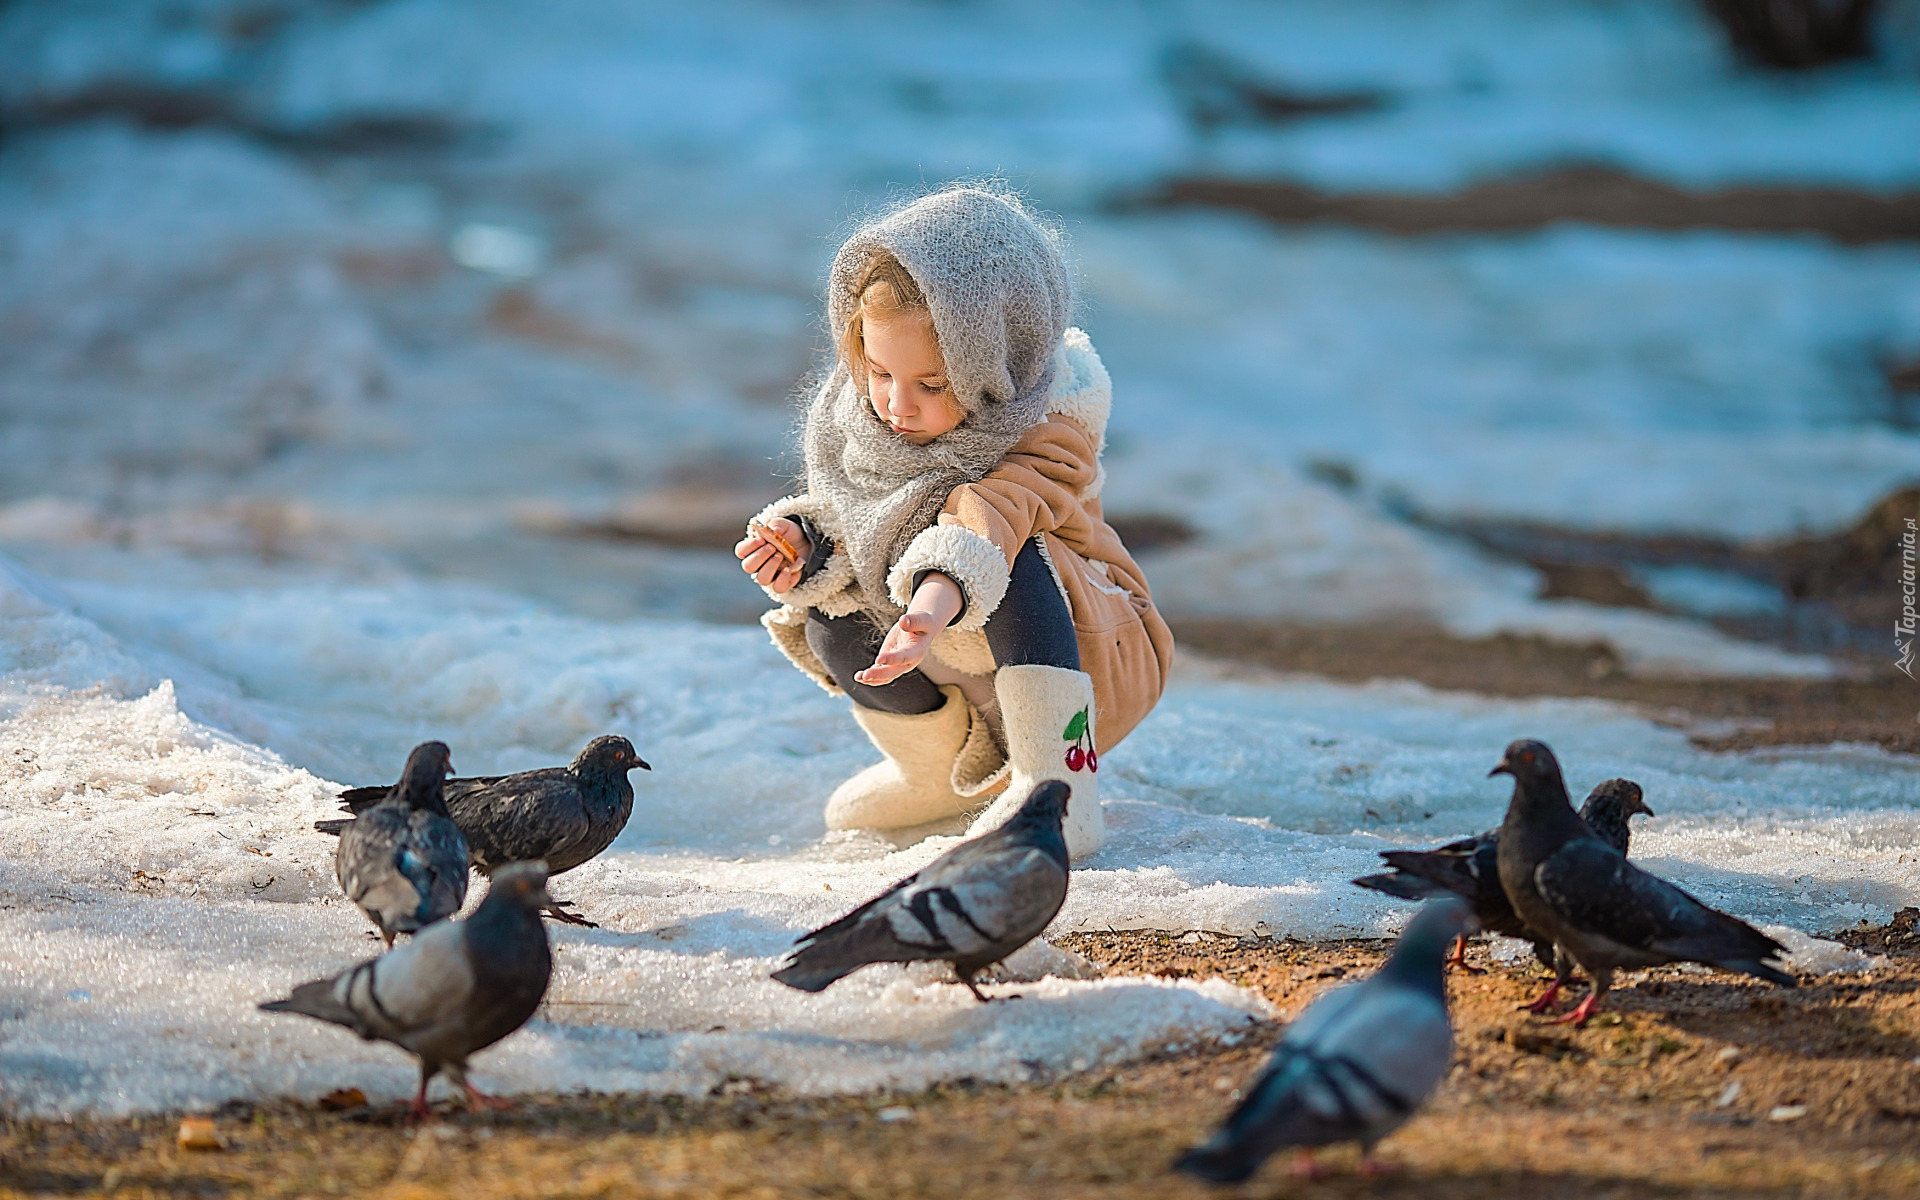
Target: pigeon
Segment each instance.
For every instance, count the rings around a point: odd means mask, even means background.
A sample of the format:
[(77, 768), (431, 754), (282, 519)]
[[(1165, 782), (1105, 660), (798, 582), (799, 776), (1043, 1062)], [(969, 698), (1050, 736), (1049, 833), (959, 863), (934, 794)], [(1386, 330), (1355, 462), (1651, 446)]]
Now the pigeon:
[(1006, 825), (959, 845), (842, 918), (802, 936), (788, 963), (771, 977), (796, 989), (817, 993), (861, 967), (874, 963), (946, 960), (978, 1001), (987, 1002), (974, 977), (1037, 937), (1062, 907), (1069, 882), (1069, 859), (1061, 827), (1071, 791), (1065, 782), (1042, 781)]
[[(1515, 938), (1529, 938), (1528, 930), (1513, 910), (1499, 881), (1497, 865), (1498, 828), (1426, 851), (1388, 851), (1380, 855), (1394, 871), (1353, 879), (1355, 884), (1404, 899), (1425, 900), (1453, 892), (1469, 901), (1481, 930)], [(1629, 819), (1636, 814), (1655, 815), (1644, 803), (1642, 788), (1631, 780), (1615, 778), (1603, 782), (1591, 791), (1578, 814), (1596, 835), (1625, 855), (1630, 849)], [(1557, 969), (1550, 941), (1531, 937), (1537, 959), (1550, 969)], [(1476, 972), (1465, 963), (1463, 938), (1455, 947), (1449, 965)]]
[(449, 749), (443, 742), (431, 741), (420, 744), (410, 753), (400, 781), (383, 801), (375, 805), (343, 831), (336, 853), (336, 873), (344, 893), (378, 928), (388, 950), (398, 933), (414, 933), (458, 911), (464, 902), (469, 881), (469, 846), (450, 816), (442, 794), (445, 777), (451, 770)]
[[(540, 769), (504, 776), (453, 779), (446, 783), (447, 808), (467, 839), (473, 866), (485, 875), (510, 862), (539, 859), (545, 862), (551, 875), (564, 873), (599, 855), (615, 840), (631, 816), (634, 794), (628, 775), (633, 768), (651, 769), (625, 737), (606, 735), (591, 740), (570, 766)], [(383, 801), (391, 790), (376, 786), (357, 788), (341, 793), (344, 810), (360, 815)], [(567, 923), (591, 927), (595, 925), (556, 901), (547, 914)], [(354, 822), (340, 819), (315, 823), (322, 832), (338, 833)]]
[(416, 1118), (428, 1116), (427, 1086), (442, 1071), (463, 1088), (473, 1105), (507, 1107), (508, 1103), (483, 1093), (467, 1079), (467, 1058), (516, 1032), (537, 1010), (546, 992), (553, 967), (550, 946), (539, 913), (549, 900), (545, 890), (546, 868), (535, 861), (505, 867), (494, 873), (486, 898), (468, 919), (435, 923), (402, 948), (357, 965), (340, 974), (298, 985), (289, 997), (259, 1004), (263, 1011), (298, 1013), (343, 1026), (367, 1040), (387, 1040), (420, 1058), (420, 1085), (409, 1111)]
[[(1748, 924), (1708, 906), (1680, 888), (1631, 864), (1619, 851), (1602, 840), (1574, 815), (1554, 753), (1538, 740), (1514, 741), (1490, 774), (1509, 774), (1516, 780), (1497, 851), (1498, 876), (1515, 912), (1536, 936), (1553, 941), (1557, 958), (1570, 958), (1588, 973), (1593, 988), (1577, 1008), (1558, 1021), (1582, 1026), (1602, 1004), (1616, 970), (1692, 960), (1787, 987), (1797, 986), (1795, 978), (1767, 959), (1786, 953), (1783, 946)], [(1528, 1008), (1544, 1012), (1553, 1002), (1563, 982), (1559, 978)]]
[(1386, 964), (1371, 977), (1320, 996), (1290, 1025), (1267, 1065), (1210, 1142), (1186, 1152), (1173, 1168), (1212, 1182), (1231, 1183), (1247, 1179), (1273, 1153), (1285, 1145), (1299, 1148), (1298, 1173), (1312, 1173), (1311, 1148), (1344, 1141), (1360, 1141), (1363, 1151), (1362, 1170), (1373, 1170), (1374, 1144), (1408, 1120), (1449, 1071), (1454, 1046), (1444, 987), (1444, 958), (1449, 941), (1472, 928), (1471, 908), (1459, 898), (1447, 897), (1425, 905), (1408, 925)]

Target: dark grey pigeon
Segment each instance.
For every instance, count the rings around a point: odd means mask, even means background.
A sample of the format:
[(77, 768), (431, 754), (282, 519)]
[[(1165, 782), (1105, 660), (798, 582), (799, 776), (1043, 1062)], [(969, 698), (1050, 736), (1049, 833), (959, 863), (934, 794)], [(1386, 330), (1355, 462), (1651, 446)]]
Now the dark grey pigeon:
[(836, 921), (802, 936), (788, 963), (771, 977), (803, 991), (818, 992), (863, 966), (874, 963), (946, 960), (978, 1001), (986, 1002), (973, 977), (1037, 937), (1062, 907), (1068, 887), (1069, 861), (1061, 827), (1071, 791), (1065, 783), (1052, 779), (1037, 786), (1011, 820), (991, 832), (958, 845), (880, 895)]
[(1175, 1169), (1218, 1183), (1246, 1180), (1271, 1155), (1287, 1145), (1300, 1148), (1299, 1172), (1311, 1172), (1311, 1148), (1346, 1141), (1361, 1142), (1364, 1167), (1371, 1167), (1373, 1145), (1407, 1121), (1438, 1085), (1451, 1066), (1453, 1038), (1447, 1009), (1443, 961), (1449, 942), (1473, 927), (1470, 907), (1457, 898), (1447, 897), (1424, 906), (1407, 927), (1386, 964), (1371, 977), (1321, 996), (1289, 1027), (1267, 1065), (1212, 1139), (1174, 1162)]
[[(1547, 745), (1530, 739), (1513, 742), (1490, 774), (1512, 774), (1516, 783), (1496, 851), (1499, 877), (1515, 912), (1536, 936), (1553, 941), (1558, 959), (1569, 958), (1588, 973), (1593, 988), (1578, 1007), (1559, 1021), (1583, 1024), (1602, 1004), (1616, 971), (1688, 960), (1754, 976), (1782, 986), (1796, 986), (1796, 979), (1768, 960), (1785, 952), (1781, 945), (1744, 922), (1708, 906), (1680, 888), (1631, 864), (1618, 850), (1601, 840), (1572, 810), (1558, 762)], [(1554, 1002), (1565, 973), (1530, 1008), (1542, 1012)]]
[(405, 946), (334, 976), (298, 985), (288, 998), (260, 1004), (264, 1011), (299, 1013), (348, 1028), (366, 1040), (385, 1040), (419, 1057), (420, 1086), (409, 1112), (416, 1117), (426, 1116), (428, 1083), (443, 1071), (478, 1105), (505, 1105), (477, 1089), (467, 1078), (467, 1059), (519, 1029), (537, 1010), (547, 990), (553, 962), (540, 911), (550, 902), (544, 887), (547, 871), (538, 862), (511, 865), (495, 872), (487, 896), (469, 919), (434, 924)]
[[(1498, 828), (1426, 851), (1388, 851), (1380, 855), (1394, 871), (1353, 879), (1355, 884), (1404, 899), (1424, 900), (1451, 893), (1467, 899), (1482, 931), (1531, 940), (1538, 960), (1550, 969), (1556, 968), (1551, 942), (1530, 935), (1508, 901), (1497, 875)], [(1630, 851), (1629, 819), (1636, 814), (1655, 815), (1644, 803), (1642, 788), (1631, 780), (1615, 778), (1602, 782), (1591, 791), (1578, 814), (1595, 834), (1625, 855)], [(1448, 965), (1475, 971), (1465, 963), (1463, 938), (1456, 946)]]
[(451, 769), (449, 747), (438, 741), (419, 744), (410, 754), (400, 780), (384, 801), (372, 807), (342, 833), (336, 853), (336, 873), (345, 895), (377, 926), (389, 950), (398, 933), (414, 933), (458, 911), (465, 899), (469, 877), (469, 847), (451, 818), (443, 797), (444, 779)]
[[(627, 774), (634, 768), (651, 769), (625, 737), (609, 735), (592, 739), (569, 766), (539, 769), (505, 776), (458, 778), (446, 782), (447, 809), (467, 839), (473, 866), (486, 875), (507, 862), (543, 860), (553, 876), (561, 874), (599, 855), (617, 838), (631, 816), (635, 795)], [(351, 789), (341, 794), (344, 809), (360, 815), (383, 801), (393, 790), (376, 786)], [(594, 925), (557, 901), (548, 914), (569, 924)], [(315, 823), (324, 832), (339, 832), (353, 822), (337, 820)]]

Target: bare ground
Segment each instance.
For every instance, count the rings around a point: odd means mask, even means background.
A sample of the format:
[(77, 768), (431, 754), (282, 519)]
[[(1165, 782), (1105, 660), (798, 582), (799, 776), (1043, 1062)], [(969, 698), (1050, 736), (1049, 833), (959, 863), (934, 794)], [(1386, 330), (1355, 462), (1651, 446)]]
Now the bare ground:
[[(140, 1120), (0, 1122), (0, 1196), (411, 1196), (1121, 1197), (1206, 1195), (1212, 1189), (1167, 1173), (1167, 1163), (1223, 1116), (1281, 1028), (1273, 1022), (1247, 1043), (1091, 1072), (1023, 1088), (954, 1084), (919, 1094), (809, 1100), (734, 1084), (704, 1099), (603, 1096), (534, 1097), (510, 1113), (474, 1115), (448, 1105), (424, 1131), (407, 1127), (397, 1106), (336, 1111), (292, 1102), (230, 1107), (216, 1119), (227, 1150), (191, 1153), (174, 1147), (177, 1115)], [(1910, 913), (1890, 928), (1851, 937), (1889, 961), (1871, 974), (1810, 979), (1791, 992), (1731, 977), (1660, 969), (1622, 987), (1611, 1011), (1577, 1031), (1514, 1010), (1541, 982), (1529, 968), (1450, 977), (1458, 1036), (1455, 1068), (1427, 1109), (1382, 1147), (1397, 1174), (1369, 1179), (1349, 1173), (1356, 1154), (1342, 1147), (1322, 1156), (1338, 1174), (1312, 1183), (1292, 1178), (1281, 1160), (1227, 1196), (1885, 1197), (1920, 1195), (1920, 946)], [(1228, 978), (1259, 990), (1290, 1016), (1320, 992), (1376, 967), (1388, 947), (1382, 942), (1302, 943), (1129, 933), (1066, 938), (1110, 973)]]
[(1210, 659), (1210, 669), (1299, 672), (1351, 682), (1408, 678), (1435, 688), (1514, 697), (1594, 697), (1633, 706), (1661, 723), (1689, 730), (1693, 743), (1710, 751), (1857, 741), (1908, 754), (1920, 753), (1920, 685), (1887, 667), (1862, 665), (1859, 677), (1819, 680), (1762, 678), (1654, 679), (1628, 675), (1605, 643), (1583, 646), (1512, 634), (1470, 639), (1418, 627), (1311, 626), (1269, 621), (1195, 619), (1173, 623), (1180, 645)]

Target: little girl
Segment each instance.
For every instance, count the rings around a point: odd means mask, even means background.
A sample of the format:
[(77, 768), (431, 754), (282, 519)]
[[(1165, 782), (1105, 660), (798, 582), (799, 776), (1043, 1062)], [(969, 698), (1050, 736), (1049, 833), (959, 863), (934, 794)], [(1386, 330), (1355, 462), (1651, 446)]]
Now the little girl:
[(958, 186), (924, 197), (859, 230), (838, 252), (830, 273), (828, 311), (837, 360), (808, 406), (804, 429), (806, 492), (774, 503), (756, 517), (735, 554), (780, 606), (762, 618), (779, 649), (828, 690), (852, 697), (855, 718), (886, 759), (839, 785), (825, 809), (829, 828), (906, 829), (987, 807), (972, 830), (995, 828), (1046, 778), (1072, 786), (1065, 840), (1074, 859), (1098, 850), (1104, 834), (1096, 781), (1100, 759), (1144, 718), (1161, 696), (1173, 645), (1138, 566), (1101, 515), (1101, 461), (1111, 380), (1083, 331), (1067, 326), (1074, 299), (1058, 241), (1011, 195)]

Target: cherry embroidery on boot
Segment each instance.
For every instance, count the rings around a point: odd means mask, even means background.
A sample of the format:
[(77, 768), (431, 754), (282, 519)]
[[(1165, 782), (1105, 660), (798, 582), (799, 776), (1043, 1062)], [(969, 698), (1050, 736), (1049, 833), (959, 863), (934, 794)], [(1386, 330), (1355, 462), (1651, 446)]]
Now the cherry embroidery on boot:
[(1063, 740), (1073, 743), (1065, 750), (1065, 763), (1069, 771), (1078, 772), (1083, 768), (1097, 774), (1098, 762), (1090, 734), (1089, 710), (1084, 708), (1072, 717), (1063, 733)]

